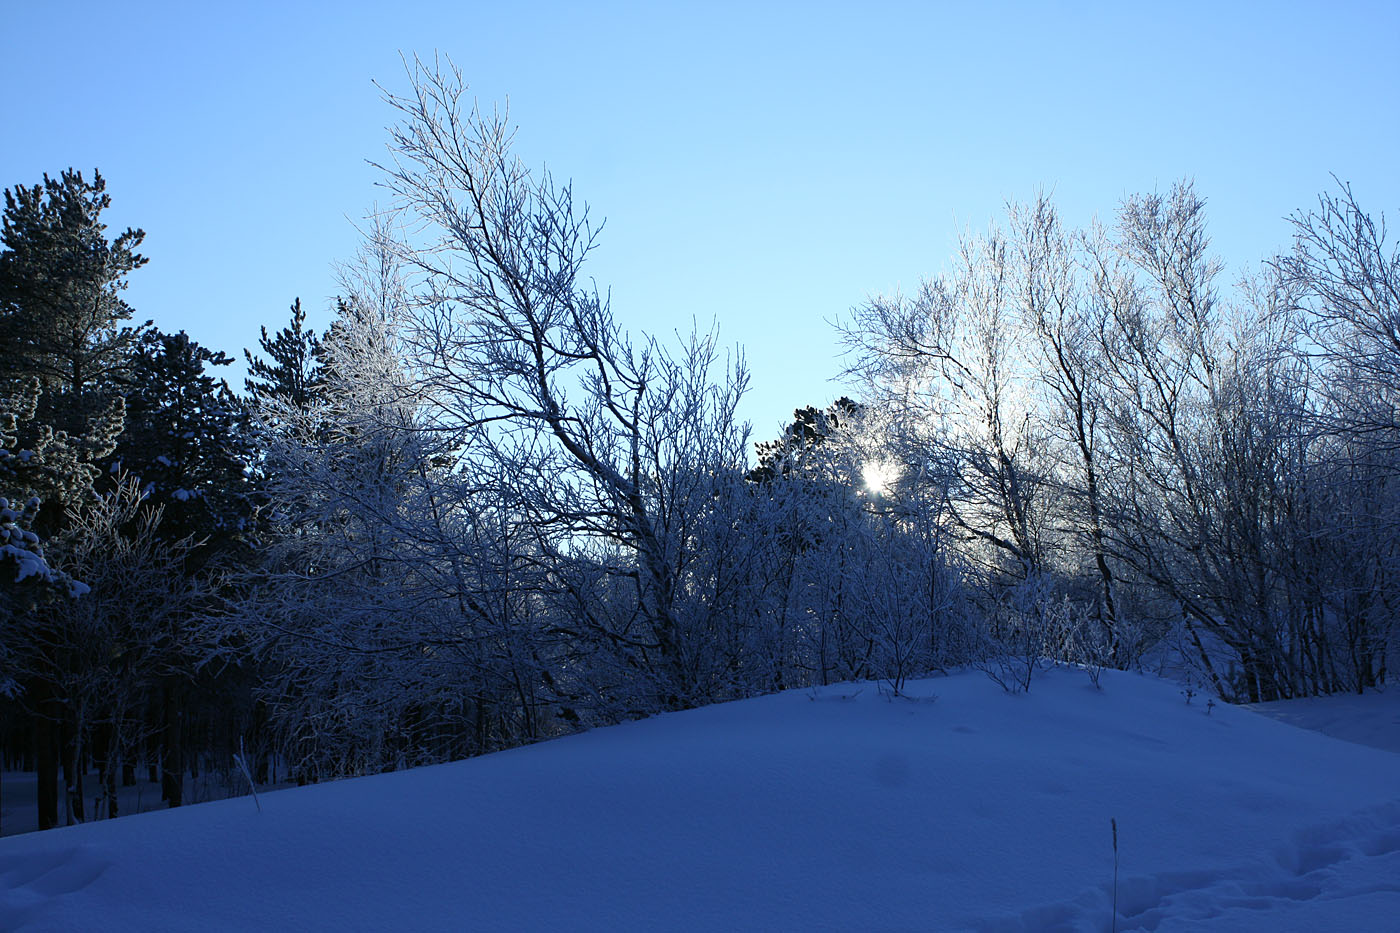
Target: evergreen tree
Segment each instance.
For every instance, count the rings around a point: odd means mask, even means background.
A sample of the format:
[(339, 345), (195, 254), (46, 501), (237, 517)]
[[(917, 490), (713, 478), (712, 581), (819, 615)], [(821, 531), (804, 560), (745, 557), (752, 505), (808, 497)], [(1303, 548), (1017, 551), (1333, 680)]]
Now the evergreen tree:
[(99, 214), (111, 204), (100, 172), (88, 183), (79, 172), (67, 170), (57, 180), (46, 175), (41, 186), (7, 188), (0, 235), (0, 319), (0, 390), (18, 396), (33, 379), (40, 385), (35, 414), (16, 441), (27, 448), (72, 446), (71, 474), (56, 475), (51, 464), (47, 477), (36, 476), (36, 492), (46, 504), (37, 521), (48, 535), (61, 528), (64, 508), (75, 505), (96, 478), (95, 462), (111, 452), (123, 427), (124, 407), (119, 384), (128, 371), (144, 326), (124, 325), (132, 316), (132, 309), (121, 297), (127, 274), (147, 262), (136, 250), (145, 233), (131, 228), (109, 241)]
[(319, 382), (320, 359), (322, 355), (321, 342), (315, 332), (305, 329), (305, 315), (298, 297), (291, 307), (291, 322), (270, 338), (265, 326), (261, 328), (259, 343), (266, 360), (245, 349), (250, 375), (245, 381), (245, 390), (255, 404), (264, 404), (273, 400), (279, 400), (298, 409), (304, 410), (309, 407)]
[[(125, 385), (128, 422), (107, 469), (111, 477), (132, 477), (141, 496), (143, 511), (132, 515), (138, 520), (121, 531), (134, 542), (144, 534), (181, 557), (167, 564), (166, 572), (182, 579), (165, 581), (173, 593), (182, 584), (187, 591), (203, 590), (199, 571), (217, 559), (222, 566), (247, 557), (236, 550), (245, 537), (252, 510), (247, 474), (251, 454), (245, 409), (225, 384), (207, 370), (231, 363), (227, 355), (202, 347), (185, 333), (168, 334), (155, 330), (145, 335), (135, 355)], [(147, 699), (157, 705), (147, 727), (161, 748), (163, 798), (175, 807), (182, 803), (183, 769), (198, 690), (192, 692), (188, 672), (197, 666), (173, 634), (164, 656), (172, 671), (152, 684)], [(167, 611), (171, 633), (188, 632), (197, 620)], [(210, 608), (187, 600), (183, 612), (208, 617)], [(129, 709), (110, 711), (108, 720), (118, 726)], [(163, 516), (157, 524), (143, 524), (146, 509)]]
[(226, 543), (243, 528), (249, 514), (246, 474), (249, 458), (246, 415), (241, 404), (224, 382), (207, 373), (205, 368), (229, 365), (230, 358), (201, 346), (185, 333), (167, 334), (156, 330), (146, 334), (133, 360), (126, 388), (126, 425), (107, 470), (138, 477), (148, 500), (162, 509), (161, 536), (173, 540), (191, 536), (210, 539), (213, 544)]
[[(40, 500), (42, 507), (23, 522), (37, 539), (56, 540), (81, 504), (91, 501), (101, 459), (112, 453), (126, 416), (121, 387), (144, 326), (129, 326), (132, 310), (122, 297), (127, 275), (147, 261), (135, 251), (145, 234), (129, 228), (110, 241), (99, 215), (111, 204), (100, 172), (89, 182), (71, 169), (56, 179), (46, 175), (41, 186), (7, 188), (0, 230), (0, 388), (14, 422), (15, 476), (3, 493), (20, 501)], [(64, 646), (55, 640), (63, 630), (51, 604), (40, 603), (22, 613), (26, 633), (11, 627), (9, 634), (31, 645), (26, 670), (16, 672), (34, 734), (40, 829), (58, 825), (58, 761), (71, 773), (79, 763), (72, 705), (59, 687), (70, 663)]]
[[(41, 386), (36, 377), (0, 401), (0, 695), (19, 698), (33, 728), (40, 829), (57, 825), (58, 799), (59, 724), (66, 714), (62, 698), (54, 692), (51, 675), (62, 662), (53, 637), (53, 602), (80, 595), (86, 588), (50, 565), (43, 547), (48, 530), (37, 521), (43, 495), (52, 501), (78, 500), (80, 490), (89, 489), (93, 467), (84, 457), (85, 449), (64, 432), (33, 425)], [(47, 515), (62, 515), (61, 510), (49, 509)]]
[(46, 484), (34, 481), (49, 474), (60, 475), (70, 474), (75, 452), (65, 436), (44, 435), (45, 444), (38, 450), (17, 445), (22, 428), (34, 415), (38, 394), (38, 382), (32, 382), (22, 393), (0, 401), (0, 695), (10, 695), (18, 690), (17, 673), (9, 662), (16, 642), (36, 605), (56, 593), (78, 593), (84, 588), (50, 565), (44, 554), (44, 543), (33, 527), (41, 502), (34, 490)]
[[(112, 375), (123, 372), (142, 328), (123, 325), (134, 313), (121, 296), (128, 274), (148, 260), (134, 251), (145, 236), (142, 230), (128, 229), (109, 242), (100, 215), (112, 202), (99, 172), (89, 184), (78, 171), (67, 170), (56, 180), (46, 175), (41, 186), (7, 188), (0, 239), (0, 334), (10, 351), (0, 361), (0, 372), (39, 376), (46, 391), (63, 391), (74, 403), (110, 384)], [(76, 425), (58, 424), (58, 428), (71, 430)]]
[(756, 443), (755, 447), (759, 465), (748, 474), (749, 480), (762, 484), (800, 469), (807, 452), (820, 445), (841, 428), (850, 424), (861, 414), (863, 407), (846, 396), (837, 400), (824, 411), (808, 406), (794, 411), (794, 420), (779, 438), (772, 441)]

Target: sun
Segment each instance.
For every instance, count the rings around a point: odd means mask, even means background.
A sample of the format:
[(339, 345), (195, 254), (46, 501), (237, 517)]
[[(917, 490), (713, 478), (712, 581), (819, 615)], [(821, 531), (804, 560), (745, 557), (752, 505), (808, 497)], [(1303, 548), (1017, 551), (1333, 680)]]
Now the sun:
[(888, 461), (870, 461), (863, 464), (861, 470), (862, 478), (866, 488), (871, 494), (879, 496), (887, 495), (893, 485), (899, 479), (900, 471), (897, 465)]

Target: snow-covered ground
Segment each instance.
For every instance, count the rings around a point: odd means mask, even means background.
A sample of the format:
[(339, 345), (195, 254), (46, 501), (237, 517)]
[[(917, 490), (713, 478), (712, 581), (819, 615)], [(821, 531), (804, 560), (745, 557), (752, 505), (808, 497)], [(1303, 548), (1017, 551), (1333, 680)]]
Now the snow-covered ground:
[[(33, 772), (7, 772), (0, 776), (0, 835), (8, 836), (37, 831), (37, 775)], [(205, 772), (196, 777), (185, 774), (184, 799), (185, 804), (198, 804), (247, 794), (248, 788), (242, 775)], [(160, 782), (145, 780), (145, 768), (141, 768), (137, 784), (117, 787), (118, 811), (121, 816), (169, 809), (162, 800)], [(102, 792), (97, 771), (86, 772), (84, 800), (88, 815), (100, 812), (100, 797)], [(60, 800), (59, 820), (65, 825), (72, 819), (62, 810), (64, 801)], [(289, 782), (282, 782), (277, 788), (296, 786)]]
[(1324, 733), (1331, 736), (1400, 753), (1400, 684), (1394, 684), (1385, 692), (1370, 691), (1362, 695), (1351, 694), (1254, 704), (1247, 707), (1283, 722)]
[(1299, 729), (1256, 712), (1186, 699), (1177, 685), (1150, 677), (1105, 672), (1100, 693), (1078, 672), (1061, 669), (1038, 678), (1029, 695), (1007, 695), (977, 672), (915, 683), (909, 699), (889, 699), (870, 684), (801, 691), (664, 716), (459, 763), (264, 795), (261, 813), (247, 797), (0, 840), (0, 928), (30, 930), (465, 929), (502, 930), (1110, 930), (1114, 869), (1110, 817), (1118, 824), (1117, 930), (1393, 931), (1400, 927), (1400, 754)]

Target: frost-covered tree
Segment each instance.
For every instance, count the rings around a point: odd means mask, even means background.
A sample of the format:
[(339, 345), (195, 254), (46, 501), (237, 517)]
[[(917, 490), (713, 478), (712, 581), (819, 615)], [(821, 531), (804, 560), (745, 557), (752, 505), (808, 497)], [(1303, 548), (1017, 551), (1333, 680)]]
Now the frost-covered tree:
[(1390, 242), (1384, 216), (1376, 218), (1362, 208), (1349, 185), (1340, 185), (1339, 191), (1320, 195), (1316, 209), (1298, 212), (1292, 218), (1295, 235), (1294, 249), (1275, 260), (1274, 266), (1294, 290), (1295, 308), (1310, 343), (1309, 351), (1328, 378), (1319, 386), (1349, 430), (1368, 433), (1379, 443), (1393, 447), (1397, 430), (1397, 394), (1400, 390), (1400, 245)]
[(1032, 403), (1030, 359), (1023, 353), (1025, 328), (1016, 302), (1015, 257), (1007, 235), (994, 228), (985, 237), (964, 239), (953, 274), (924, 282), (915, 296), (879, 296), (856, 310), (842, 332), (855, 362), (851, 372), (863, 378), (873, 401), (883, 410), (900, 413), (906, 436), (926, 448), (925, 460), (943, 465), (936, 473), (957, 477), (946, 504), (954, 523), (974, 542), (986, 571), (1008, 585), (1033, 578), (1045, 571), (1048, 530), (1044, 425)]
[(1308, 666), (1341, 688), (1359, 691), (1384, 682), (1399, 646), (1390, 608), (1400, 597), (1393, 587), (1400, 548), (1400, 502), (1396, 496), (1400, 456), (1400, 421), (1395, 414), (1400, 395), (1400, 249), (1389, 239), (1385, 215), (1374, 216), (1362, 207), (1347, 183), (1319, 196), (1317, 208), (1294, 214), (1294, 248), (1272, 264), (1287, 288), (1289, 323), (1299, 331), (1295, 356), (1306, 379), (1308, 436), (1315, 438), (1309, 464), (1317, 491), (1288, 516), (1299, 522), (1304, 565), (1293, 569), (1308, 594), (1305, 601), (1319, 631)]
[[(66, 529), (52, 547), (58, 563), (85, 583), (82, 598), (55, 601), (43, 622), (29, 631), (27, 670), (62, 704), (66, 737), (61, 759), (74, 819), (84, 820), (83, 763), (89, 755), (100, 764), (106, 816), (116, 815), (116, 770), (120, 762), (132, 763), (138, 755), (138, 743), (156, 739), (147, 725), (146, 705), (169, 692), (169, 679), (189, 679), (200, 662), (216, 651), (218, 628), (207, 582), (187, 569), (195, 542), (190, 538), (175, 540), (160, 531), (161, 509), (143, 495), (140, 481), (123, 477), (112, 490), (70, 514)], [(166, 783), (183, 780), (179, 744), (167, 736), (163, 744)], [(181, 803), (179, 792), (167, 794), (172, 806)]]
[(269, 716), (270, 735), (255, 738), (286, 756), (303, 779), (369, 771), (473, 754), (540, 736), (543, 700), (536, 696), (548, 671), (535, 638), (542, 627), (520, 581), (534, 575), (530, 536), (514, 534), (496, 477), (464, 468), (452, 436), (428, 431), (407, 380), (411, 364), (404, 355), (403, 286), (394, 257), (370, 244), (360, 262), (344, 270), (345, 300), (320, 349), (324, 368), (319, 389), (304, 407), (287, 398), (265, 393), (254, 411), (267, 446), (264, 462), (267, 547), (243, 611), (264, 679), (257, 692)]
[(809, 406), (794, 410), (794, 420), (776, 440), (757, 443), (755, 447), (758, 464), (749, 474), (749, 479), (758, 483), (768, 482), (779, 476), (815, 471), (804, 470), (804, 464), (809, 454), (861, 414), (861, 406), (846, 397), (841, 397), (824, 410)]
[[(1392, 631), (1379, 608), (1393, 598), (1385, 585), (1393, 559), (1391, 451), (1387, 312), (1394, 257), (1385, 252), (1383, 232), (1346, 196), (1322, 200), (1322, 212), (1298, 218), (1299, 244), (1294, 253), (1228, 290), (1207, 235), (1204, 200), (1188, 182), (1166, 192), (1127, 198), (1113, 227), (1067, 232), (1046, 199), (1010, 208), (1008, 230), (965, 243), (953, 274), (925, 285), (914, 299), (880, 298), (857, 310), (845, 332), (867, 382), (869, 407), (899, 429), (885, 433), (928, 452), (916, 461), (947, 490), (946, 509), (966, 538), (960, 550), (980, 571), (977, 601), (992, 653), (1014, 643), (1017, 654), (1127, 664), (1173, 629), (1205, 676), (1225, 698), (1255, 700), (1369, 686), (1382, 677)], [(1343, 499), (1369, 501), (1366, 517), (1342, 504)]]
[[(587, 616), (579, 620), (653, 684), (651, 701), (670, 708), (693, 705), (708, 697), (709, 679), (694, 653), (696, 633), (679, 606), (684, 551), (669, 536), (681, 530), (671, 506), (696, 501), (690, 492), (712, 466), (711, 453), (694, 447), (702, 443), (736, 466), (733, 406), (745, 383), (741, 365), (720, 376), (712, 341), (701, 340), (690, 352), (672, 353), (652, 338), (632, 339), (616, 324), (605, 296), (583, 274), (585, 260), (596, 244), (596, 230), (569, 187), (527, 169), (511, 151), (511, 132), (503, 114), (485, 114), (463, 102), (465, 87), (455, 68), (414, 64), (409, 94), (387, 98), (403, 119), (394, 132), (385, 181), (412, 242), (391, 243), (412, 283), (407, 337), (413, 362), (412, 389), (421, 400), (427, 430), (451, 436), (468, 461), (479, 456), (513, 479), (511, 506), (528, 514), (543, 549), (560, 559), (584, 546), (595, 550), (606, 573), (627, 582), (634, 603), (629, 613), (606, 620)], [(688, 471), (684, 496), (672, 495), (682, 471)], [(695, 420), (677, 421), (679, 411)]]
[(758, 445), (760, 466), (750, 473), (755, 503), (748, 528), (763, 559), (756, 561), (750, 599), (766, 618), (756, 655), (770, 665), (773, 688), (877, 677), (898, 693), (907, 678), (967, 659), (967, 635), (953, 610), (960, 579), (948, 512), (939, 504), (945, 492), (915, 446), (900, 446), (896, 424), (878, 418), (878, 412), (843, 398), (822, 413), (811, 407), (795, 411), (795, 420), (779, 440)]
[[(77, 453), (65, 434), (40, 433), (38, 449), (20, 446), (24, 425), (34, 417), (39, 393), (37, 379), (18, 393), (0, 401), (0, 497), (5, 501), (0, 507), (0, 619), (0, 633), (13, 633), (19, 615), (32, 613), (42, 599), (56, 593), (81, 591), (81, 587), (51, 565), (44, 555), (44, 543), (34, 527), (41, 501), (36, 491), (49, 489), (76, 474)], [(0, 668), (0, 692), (8, 696), (18, 690), (18, 673), (9, 663)], [(0, 634), (0, 664), (4, 664), (5, 638)]]

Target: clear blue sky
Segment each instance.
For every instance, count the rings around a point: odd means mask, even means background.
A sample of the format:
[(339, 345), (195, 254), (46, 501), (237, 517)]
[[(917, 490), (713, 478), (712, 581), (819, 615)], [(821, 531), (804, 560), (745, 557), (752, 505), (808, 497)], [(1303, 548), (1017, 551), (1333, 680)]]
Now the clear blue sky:
[(403, 90), (399, 51), (451, 54), (483, 103), (509, 98), (522, 158), (566, 178), (608, 224), (592, 270), (627, 327), (666, 334), (716, 320), (724, 341), (746, 347), (755, 387), (742, 412), (763, 440), (801, 404), (823, 404), (842, 392), (834, 331), (826, 324), (871, 294), (913, 285), (944, 268), (960, 227), (983, 227), (1006, 201), (1051, 188), (1072, 223), (1111, 214), (1121, 197), (1191, 175), (1208, 199), (1216, 246), (1235, 271), (1287, 244), (1286, 214), (1312, 203), (1334, 173), (1352, 182), (1364, 205), (1395, 217), (1400, 198), (1400, 3), (750, 3), (355, 3), (127, 4), (11, 1), (2, 5), (7, 40), (0, 66), (5, 98), (0, 185), (32, 184), (67, 167), (100, 168), (109, 181), (111, 226), (143, 226), (150, 264), (132, 276), (129, 296), (141, 316), (241, 357), (262, 324), (278, 329), (297, 295), (320, 327), (328, 323), (334, 263), (351, 257), (358, 241), (352, 222), (383, 197), (365, 160), (382, 156), (390, 114), (370, 80)]

